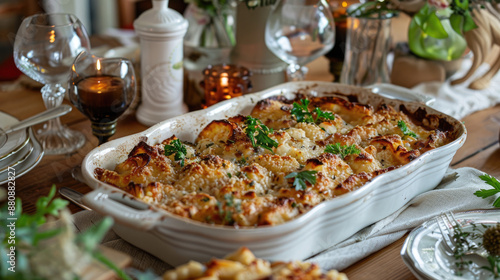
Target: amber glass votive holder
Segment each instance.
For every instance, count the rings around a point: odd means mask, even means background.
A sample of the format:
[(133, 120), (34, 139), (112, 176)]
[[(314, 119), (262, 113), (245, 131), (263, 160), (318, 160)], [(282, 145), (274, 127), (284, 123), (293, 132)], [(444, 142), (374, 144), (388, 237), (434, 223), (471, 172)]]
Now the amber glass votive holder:
[(203, 107), (206, 108), (221, 101), (241, 96), (249, 92), (252, 87), (250, 79), (251, 73), (248, 69), (242, 66), (227, 64), (221, 64), (219, 65), (210, 65), (203, 70), (204, 79), (201, 83), (202, 88), (204, 88), (205, 95)]

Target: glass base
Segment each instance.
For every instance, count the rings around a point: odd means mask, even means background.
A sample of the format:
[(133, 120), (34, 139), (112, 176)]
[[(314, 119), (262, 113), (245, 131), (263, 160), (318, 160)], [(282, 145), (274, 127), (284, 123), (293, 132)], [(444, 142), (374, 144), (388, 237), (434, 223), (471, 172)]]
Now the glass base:
[(59, 129), (55, 130), (45, 128), (37, 131), (37, 139), (41, 142), (44, 149), (45, 154), (50, 155), (55, 155), (66, 154), (74, 152), (80, 148), (85, 144), (86, 138), (81, 132), (69, 129), (64, 126)]

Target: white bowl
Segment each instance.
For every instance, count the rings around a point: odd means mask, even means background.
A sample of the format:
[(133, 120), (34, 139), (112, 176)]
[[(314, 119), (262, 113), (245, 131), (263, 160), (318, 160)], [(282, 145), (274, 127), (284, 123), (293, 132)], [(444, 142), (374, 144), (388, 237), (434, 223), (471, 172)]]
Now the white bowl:
[[(417, 102), (409, 102), (386, 98), (372, 93), (370, 89), (366, 89), (325, 82), (290, 82), (256, 93), (222, 102), (205, 110), (194, 112), (164, 121), (140, 133), (115, 140), (100, 146), (89, 153), (85, 158), (82, 165), (83, 176), (89, 185), (96, 189), (83, 197), (86, 205), (99, 212), (111, 216), (117, 220), (115, 231), (125, 240), (149, 252), (172, 265), (179, 265), (190, 260), (207, 261), (212, 257), (222, 257), (244, 245), (250, 248), (258, 257), (270, 260), (301, 260), (318, 253), (342, 241), (363, 228), (393, 213), (418, 194), (433, 189), (441, 180), (455, 153), (463, 144), (466, 138), (465, 126), (455, 119)], [(402, 104), (411, 112), (421, 109), (429, 114), (438, 115), (442, 121), (449, 123), (453, 128), (456, 139), (449, 144), (424, 153), (417, 159), (402, 167), (378, 176), (357, 190), (324, 202), (297, 218), (280, 225), (254, 228), (237, 228), (226, 226), (205, 224), (180, 217), (155, 207), (139, 202), (123, 191), (99, 181), (94, 176), (94, 168), (114, 169), (116, 164), (126, 159), (129, 152), (140, 140), (146, 137), (149, 144), (155, 144), (175, 134), (180, 139), (193, 142), (204, 126), (213, 120), (225, 118), (239, 114), (248, 115), (256, 102), (262, 99), (282, 94), (292, 96), (298, 90), (318, 95), (326, 95), (334, 93), (356, 96), (360, 102), (376, 106), (383, 102), (399, 109)]]

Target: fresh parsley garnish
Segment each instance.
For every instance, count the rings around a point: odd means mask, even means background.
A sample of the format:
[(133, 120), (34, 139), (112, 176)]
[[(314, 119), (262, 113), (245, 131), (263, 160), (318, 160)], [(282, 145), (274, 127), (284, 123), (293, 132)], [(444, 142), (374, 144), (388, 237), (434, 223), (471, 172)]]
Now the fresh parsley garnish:
[(334, 120), (335, 116), (329, 112), (323, 112), (320, 108), (316, 107), (313, 111), (316, 115), (316, 118), (314, 118), (312, 112), (309, 111), (308, 106), (311, 102), (307, 99), (301, 99), (300, 104), (296, 102), (293, 103), (293, 107), (290, 113), (296, 117), (297, 122), (315, 123), (317, 124), (325, 120)]
[(271, 129), (266, 126), (258, 119), (254, 118), (248, 115), (245, 123), (247, 126), (246, 133), (252, 143), (253, 147), (259, 146), (273, 152), (272, 148), (278, 147), (278, 143), (267, 135), (273, 133), (273, 129)]
[(314, 170), (306, 170), (308, 171), (294, 172), (293, 172), (289, 174), (288, 175), (284, 177), (288, 179), (291, 178), (295, 178), (293, 184), (293, 185), (297, 191), (304, 190), (306, 190), (307, 187), (306, 182), (310, 183), (312, 185), (316, 184), (316, 178), (315, 174), (318, 172)]
[(170, 142), (172, 143), (170, 144), (165, 145), (165, 155), (168, 156), (175, 154), (174, 158), (176, 161), (180, 160), (180, 164), (182, 168), (184, 165), (184, 160), (186, 157), (187, 152), (186, 148), (181, 142), (179, 139), (176, 139)]
[(325, 151), (325, 152), (339, 155), (342, 159), (349, 155), (354, 154), (358, 155), (361, 151), (360, 150), (355, 147), (357, 146), (353, 144), (349, 146), (350, 145), (343, 145), (342, 147), (340, 143), (336, 143), (332, 145), (331, 144), (326, 146)]
[(416, 138), (417, 136), (414, 132), (409, 129), (408, 128), (405, 122), (401, 120), (399, 120), (397, 125), (403, 133), (406, 136), (410, 136)]
[[(496, 178), (491, 176), (487, 174), (485, 174), (478, 177), (481, 179), (489, 185), (493, 187), (493, 189), (480, 189), (473, 194), (484, 199), (488, 197), (493, 196), (500, 192), (500, 183)], [(494, 201), (493, 206), (498, 207), (500, 207), (500, 197)]]

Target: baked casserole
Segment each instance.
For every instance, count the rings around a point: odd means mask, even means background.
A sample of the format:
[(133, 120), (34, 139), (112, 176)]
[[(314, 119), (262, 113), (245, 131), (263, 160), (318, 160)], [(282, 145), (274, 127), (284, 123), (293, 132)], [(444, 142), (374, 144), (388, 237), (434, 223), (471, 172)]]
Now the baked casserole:
[(324, 272), (316, 264), (312, 263), (297, 261), (284, 262), (278, 261), (271, 263), (265, 260), (257, 258), (248, 248), (243, 247), (238, 250), (228, 255), (223, 259), (218, 259), (214, 258), (204, 264), (195, 261), (191, 261), (176, 268), (165, 272), (163, 276), (163, 280), (200, 279), (209, 280), (226, 279), (274, 279), (278, 280), (285, 279), (294, 279), (299, 280), (303, 279), (346, 280), (348, 279), (346, 275), (335, 270)]
[(328, 96), (316, 97), (298, 93), (293, 100), (280, 95), (259, 101), (248, 116), (240, 115), (210, 122), (198, 135), (194, 143), (183, 142), (174, 135), (155, 145), (149, 145), (144, 141), (139, 142), (129, 154), (127, 159), (116, 166), (114, 170), (95, 168), (94, 173), (98, 180), (115, 186), (148, 203), (154, 204), (174, 214), (204, 223), (248, 227), (282, 224), (308, 211), (322, 202), (358, 189), (377, 176), (402, 166), (418, 158), (422, 153), (447, 144), (455, 139), (451, 126), (435, 115), (428, 115), (419, 110), (409, 113), (403, 105), (397, 110), (386, 104), (381, 104), (376, 108), (369, 105), (358, 103), (356, 99), (343, 96)]

